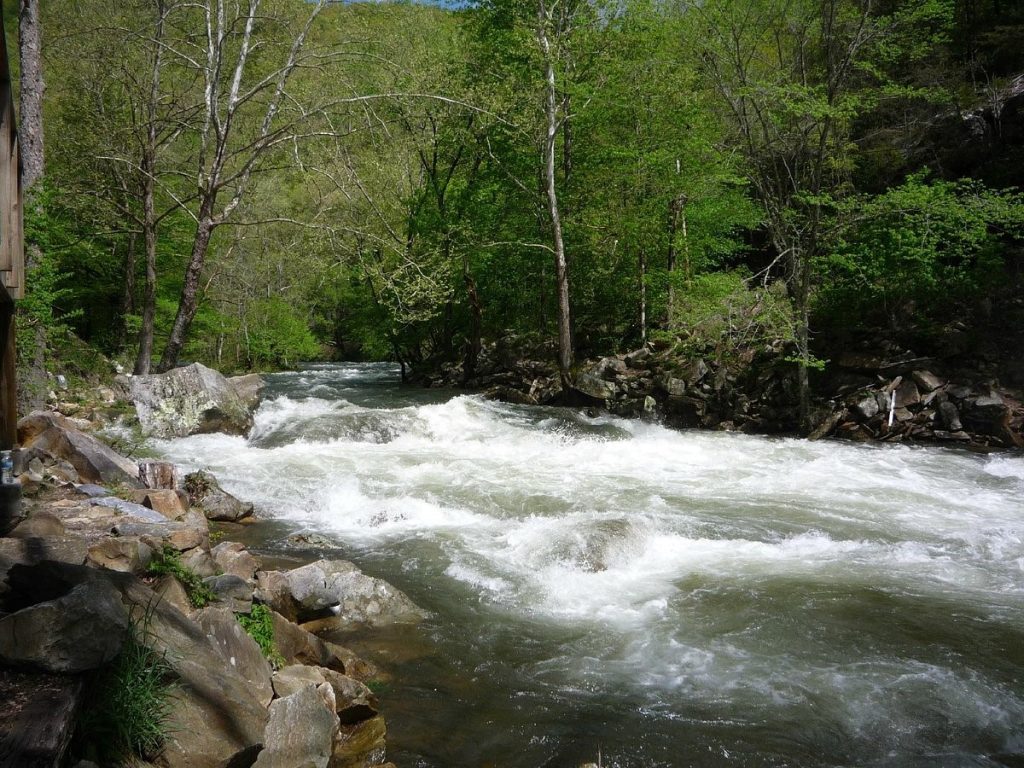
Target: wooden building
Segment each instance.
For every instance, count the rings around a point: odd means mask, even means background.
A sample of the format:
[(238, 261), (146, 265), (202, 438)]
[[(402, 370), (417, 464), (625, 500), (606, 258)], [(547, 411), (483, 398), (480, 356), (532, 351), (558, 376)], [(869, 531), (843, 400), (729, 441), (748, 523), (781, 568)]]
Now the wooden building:
[(17, 412), (15, 325), (15, 301), (23, 297), (25, 284), (25, 263), (23, 233), (23, 204), (18, 137), (14, 108), (13, 89), (6, 37), (0, 24), (0, 450), (12, 449), (16, 442)]

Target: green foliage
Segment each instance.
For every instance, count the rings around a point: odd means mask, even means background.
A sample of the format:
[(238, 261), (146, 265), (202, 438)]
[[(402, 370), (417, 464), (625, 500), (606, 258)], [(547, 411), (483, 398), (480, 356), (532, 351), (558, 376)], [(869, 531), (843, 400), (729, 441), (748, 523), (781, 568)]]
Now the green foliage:
[(978, 182), (930, 180), (920, 173), (901, 185), (876, 196), (862, 196), (844, 203), (836, 212), (839, 228), (832, 248), (820, 268), (826, 273), (826, 283), (820, 299), (823, 312), (874, 316), (886, 320), (892, 327), (917, 319), (940, 319), (961, 301), (980, 294), (1003, 280), (1002, 264), (1005, 245), (1024, 236), (1024, 198), (1017, 192), (988, 189)]
[(687, 282), (679, 280), (676, 286), (676, 305), (671, 328), (685, 339), (682, 346), (700, 354), (709, 344), (720, 361), (735, 360), (741, 353), (767, 345), (793, 340), (795, 320), (782, 283), (777, 282), (766, 287), (750, 283), (749, 276), (742, 270), (703, 274)]
[(285, 661), (276, 647), (274, 639), (274, 632), (271, 611), (265, 606), (261, 604), (254, 604), (251, 611), (247, 614), (236, 614), (237, 619), (243, 628), (258, 644), (263, 654), (270, 662), (275, 669), (284, 666)]
[(169, 732), (169, 716), (174, 685), (172, 668), (163, 654), (159, 654), (144, 645), (149, 632), (148, 619), (144, 619), (133, 626), (119, 655), (99, 672), (93, 683), (93, 694), (79, 721), (76, 738), (89, 758), (103, 765), (124, 766), (134, 765), (137, 760), (151, 760), (157, 756)]
[(155, 553), (147, 571), (152, 575), (170, 575), (179, 581), (184, 588), (192, 605), (197, 608), (202, 608), (216, 599), (215, 593), (205, 584), (200, 576), (182, 563), (180, 553), (172, 547), (165, 545), (161, 551)]

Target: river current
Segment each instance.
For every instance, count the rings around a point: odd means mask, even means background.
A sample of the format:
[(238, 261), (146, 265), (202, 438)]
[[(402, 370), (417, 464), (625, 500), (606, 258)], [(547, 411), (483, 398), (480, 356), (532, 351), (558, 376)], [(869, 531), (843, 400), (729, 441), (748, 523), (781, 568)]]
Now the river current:
[(460, 394), (400, 389), (395, 366), (323, 365), (271, 377), (250, 438), (208, 435), (158, 443), (157, 450), (187, 468), (209, 468), (236, 496), (256, 502), (259, 514), (279, 520), (282, 532), (317, 531), (367, 572), (393, 582), (433, 615), (424, 624), (387, 633), (376, 641), (377, 660), (392, 677), (381, 699), (389, 727), (389, 756), (401, 766), (533, 768), (599, 762), (604, 766), (1024, 766), (1024, 457), (899, 446), (883, 447), (690, 431), (564, 409), (513, 406)]

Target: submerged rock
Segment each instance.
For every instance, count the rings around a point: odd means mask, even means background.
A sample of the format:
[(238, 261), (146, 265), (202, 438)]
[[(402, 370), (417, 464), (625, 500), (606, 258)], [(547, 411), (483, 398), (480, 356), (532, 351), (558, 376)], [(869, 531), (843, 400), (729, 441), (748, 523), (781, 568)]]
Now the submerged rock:
[(163, 438), (180, 437), (201, 433), (222, 432), (230, 434), (246, 434), (252, 428), (252, 412), (231, 383), (218, 372), (197, 363), (161, 374), (129, 377), (128, 382), (130, 398), (134, 402), (140, 423), (145, 433)]

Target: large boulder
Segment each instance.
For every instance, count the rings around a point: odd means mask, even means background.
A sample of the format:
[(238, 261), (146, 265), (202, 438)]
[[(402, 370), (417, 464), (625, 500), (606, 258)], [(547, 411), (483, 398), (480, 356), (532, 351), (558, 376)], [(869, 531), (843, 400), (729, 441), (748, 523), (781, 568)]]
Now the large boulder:
[[(156, 764), (162, 768), (226, 768), (232, 766), (251, 765), (261, 747), (267, 718), (265, 687), (262, 692), (248, 680), (238, 666), (226, 661), (222, 647), (198, 624), (132, 575), (81, 566), (45, 562), (31, 567), (15, 566), (8, 577), (12, 589), (7, 599), (8, 604), (15, 597), (33, 600), (55, 593), (67, 593), (80, 584), (86, 583), (103, 588), (114, 587), (120, 607), (141, 622), (136, 633), (138, 641), (163, 658), (169, 666), (175, 683), (167, 717), (167, 738)], [(117, 633), (114, 625), (107, 621), (107, 626), (93, 627), (91, 637), (83, 637), (82, 642), (109, 642), (109, 637)]]
[[(332, 756), (334, 740), (338, 729), (338, 719), (318, 686), (306, 685), (287, 697), (275, 700), (270, 707), (270, 714), (263, 741), (265, 746), (254, 764), (254, 768), (327, 768)], [(322, 688), (330, 690), (325, 682)]]
[(269, 705), (274, 695), (270, 664), (253, 638), (248, 635), (230, 610), (219, 607), (207, 607), (197, 613), (196, 618), (208, 637), (220, 651), (224, 662), (237, 669), (240, 673), (252, 686), (264, 706)]
[(252, 515), (254, 507), (251, 503), (241, 501), (222, 489), (213, 475), (202, 470), (185, 475), (184, 486), (191, 506), (201, 509), (208, 520), (236, 522)]
[(232, 377), (227, 380), (242, 401), (250, 411), (255, 411), (258, 407), (262, 399), (263, 390), (265, 386), (265, 382), (259, 374), (252, 373), (244, 375)]
[(0, 660), (8, 664), (29, 666), (54, 673), (78, 673), (95, 669), (112, 660), (121, 649), (129, 628), (128, 614), (117, 590), (109, 584), (95, 580), (86, 580), (74, 586), (64, 595), (28, 606), (0, 619)]
[(246, 434), (252, 428), (252, 413), (230, 382), (218, 372), (197, 363), (161, 374), (131, 377), (128, 381), (130, 398), (134, 402), (141, 426), (147, 434), (168, 438), (215, 432), (234, 434)]
[(67, 461), (73, 466), (81, 480), (88, 483), (117, 484), (139, 487), (138, 464), (121, 456), (97, 439), (80, 431), (65, 418), (55, 413), (36, 411), (21, 419), (18, 424), (18, 438), (23, 450), (31, 449)]
[(402, 592), (385, 581), (365, 575), (353, 563), (342, 560), (321, 560), (287, 572), (271, 571), (258, 574), (259, 598), (287, 617), (300, 622), (316, 619), (333, 614), (353, 625), (380, 626), (397, 622), (412, 622), (420, 620), (428, 615)]
[(251, 584), (255, 585), (255, 574), (259, 566), (255, 557), (247, 550), (243, 544), (237, 542), (223, 541), (212, 548), (211, 553), (219, 570), (225, 575), (230, 574), (238, 577)]
[(367, 662), (361, 659), (348, 649), (324, 640), (301, 628), (273, 610), (271, 615), (275, 647), (286, 663), (310, 665), (330, 669), (360, 681), (367, 681), (375, 676), (376, 670)]

